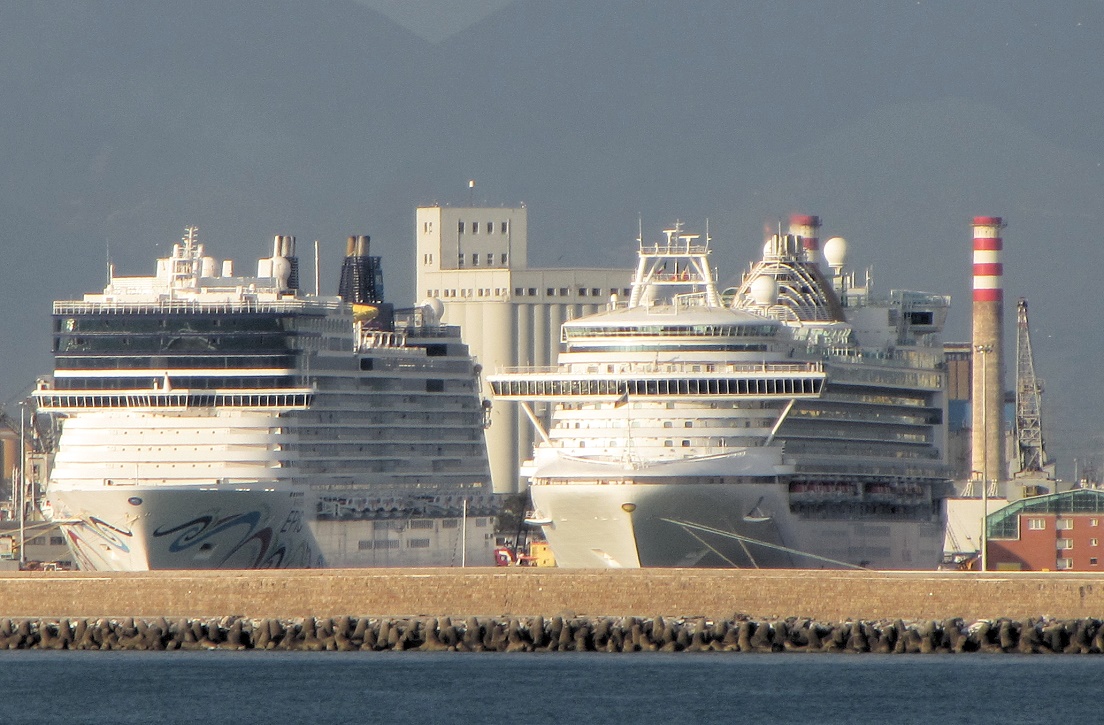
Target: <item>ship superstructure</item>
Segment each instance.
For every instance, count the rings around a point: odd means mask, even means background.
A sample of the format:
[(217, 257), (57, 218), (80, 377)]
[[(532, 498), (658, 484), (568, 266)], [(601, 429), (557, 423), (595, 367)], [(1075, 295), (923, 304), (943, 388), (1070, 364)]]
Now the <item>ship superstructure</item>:
[(368, 237), (350, 237), (339, 296), (327, 297), (301, 291), (294, 237), (276, 236), (271, 256), (259, 260), (257, 276), (234, 276), (232, 262), (215, 263), (190, 229), (150, 278), (112, 276), (103, 292), (53, 304), (55, 373), (34, 392), (39, 414), (53, 417), (61, 428), (43, 507), (60, 524), (81, 569), (118, 570), (436, 564), (460, 564), (464, 558), (491, 560), (489, 515), (494, 513), (483, 435), (484, 406), (478, 391), (478, 372), (456, 329), (438, 324), (440, 308), (431, 305), (399, 311), (383, 301), (380, 258), (368, 255)]
[(945, 407), (939, 337), (950, 300), (942, 295), (898, 291), (878, 300), (844, 268), (845, 241), (836, 237), (825, 244), (826, 273), (810, 259), (799, 235), (775, 234), (737, 288), (719, 292), (709, 261), (709, 243), (675, 225), (659, 243), (641, 244), (630, 299), (611, 299), (608, 311), (563, 323), (560, 363), (553, 368), (504, 370), (489, 378), (496, 398), (520, 402), (541, 438), (526, 466), (535, 511), (530, 520), (541, 525), (562, 567), (694, 566), (935, 568), (942, 546), (941, 500), (951, 492), (945, 460)]

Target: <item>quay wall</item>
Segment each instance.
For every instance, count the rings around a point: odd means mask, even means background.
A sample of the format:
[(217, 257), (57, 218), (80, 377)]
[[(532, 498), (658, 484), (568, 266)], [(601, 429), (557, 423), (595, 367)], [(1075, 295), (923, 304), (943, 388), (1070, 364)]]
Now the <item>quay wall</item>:
[(1104, 618), (1104, 576), (1074, 573), (1001, 572), (997, 573), (762, 570), (573, 570), (510, 568), (378, 569), (116, 573), (80, 572), (0, 572), (0, 617), (218, 617), (283, 618), (361, 616), (514, 616), (647, 617), (661, 616), (730, 618), (739, 613), (761, 619), (804, 617), (824, 621), (899, 619), (915, 621), (952, 618), (974, 621), (983, 619), (1045, 617), (1057, 619)]

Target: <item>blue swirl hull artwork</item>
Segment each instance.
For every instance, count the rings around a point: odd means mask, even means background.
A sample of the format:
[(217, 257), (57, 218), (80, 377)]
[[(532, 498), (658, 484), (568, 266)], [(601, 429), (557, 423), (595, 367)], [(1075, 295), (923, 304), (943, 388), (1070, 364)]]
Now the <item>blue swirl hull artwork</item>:
[[(137, 571), (167, 569), (221, 569), (298, 568), (324, 565), (304, 513), (302, 493), (268, 490), (210, 491), (156, 487), (130, 487), (126, 490), (90, 494), (74, 491), (54, 496), (55, 518), (60, 524), (75, 561), (83, 570), (114, 571)], [(119, 500), (105, 502), (106, 496)], [(119, 513), (108, 517), (103, 512)]]

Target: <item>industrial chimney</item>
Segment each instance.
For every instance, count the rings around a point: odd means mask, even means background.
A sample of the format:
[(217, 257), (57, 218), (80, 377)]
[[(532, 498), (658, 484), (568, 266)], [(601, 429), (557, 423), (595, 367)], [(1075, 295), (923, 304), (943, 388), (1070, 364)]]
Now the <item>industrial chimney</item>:
[(973, 253), (972, 412), (971, 458), (973, 474), (988, 483), (995, 482), (997, 494), (1003, 494), (1001, 483), (1005, 477), (1003, 442), (1003, 292), (1001, 255), (1002, 245), (1001, 230), (1004, 224), (1000, 217), (979, 216), (973, 219)]

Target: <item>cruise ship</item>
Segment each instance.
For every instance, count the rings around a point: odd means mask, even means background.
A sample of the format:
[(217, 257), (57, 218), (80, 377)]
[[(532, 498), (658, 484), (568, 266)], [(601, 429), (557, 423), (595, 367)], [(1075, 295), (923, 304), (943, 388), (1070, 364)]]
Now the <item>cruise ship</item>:
[(611, 298), (606, 311), (564, 322), (557, 366), (501, 370), (488, 378), (496, 399), (519, 402), (536, 429), (538, 441), (525, 469), (534, 510), (528, 521), (542, 527), (560, 567), (737, 567), (933, 569), (940, 563), (943, 531), (942, 500), (953, 492), (946, 463), (945, 398), (940, 334), (950, 305), (947, 296), (898, 290), (880, 299), (845, 266), (846, 242), (837, 237), (824, 244), (825, 270), (811, 256), (801, 235), (779, 233), (770, 237), (739, 285), (720, 291), (709, 263), (709, 242), (677, 225), (654, 244), (641, 241), (630, 299)]
[(455, 328), (440, 324), (440, 302), (400, 311), (384, 301), (381, 258), (370, 255), (367, 236), (349, 237), (337, 296), (320, 296), (302, 291), (294, 237), (275, 236), (271, 256), (258, 260), (256, 276), (235, 276), (232, 261), (216, 262), (191, 227), (149, 278), (111, 275), (103, 292), (53, 304), (54, 374), (40, 381), (34, 395), (39, 418), (57, 430), (42, 508), (62, 529), (75, 561), (84, 570), (114, 570), (491, 564), (495, 507), (484, 440), (487, 405), (480, 392), (479, 371)]

